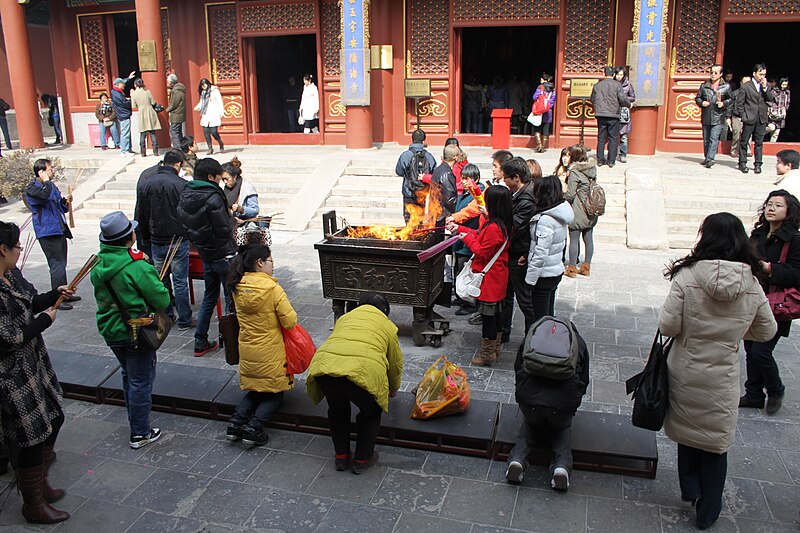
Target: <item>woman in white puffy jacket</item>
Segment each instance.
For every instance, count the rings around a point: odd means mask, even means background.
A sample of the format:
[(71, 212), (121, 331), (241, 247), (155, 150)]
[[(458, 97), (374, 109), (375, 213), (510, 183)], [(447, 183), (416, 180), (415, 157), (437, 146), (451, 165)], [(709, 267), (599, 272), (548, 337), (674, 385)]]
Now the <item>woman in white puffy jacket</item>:
[(319, 97), (318, 90), (313, 80), (313, 75), (308, 74), (303, 77), (304, 86), (302, 94), (299, 112), (303, 121), (304, 129), (303, 134), (315, 133), (319, 133)]
[(534, 320), (538, 320), (543, 316), (554, 315), (555, 293), (564, 273), (562, 255), (568, 234), (568, 226), (573, 220), (574, 215), (572, 207), (564, 200), (561, 183), (556, 176), (546, 176), (535, 182), (533, 192), (535, 200), (534, 214), (530, 222), (531, 243), (528, 259), (528, 266), (525, 281), (532, 286), (532, 301)]
[(207, 78), (202, 78), (199, 84), (198, 91), (200, 100), (193, 110), (201, 112), (201, 123), (208, 150), (208, 154), (213, 154), (212, 136), (219, 142), (220, 153), (224, 153), (224, 145), (217, 128), (221, 126), (223, 117), (225, 112), (222, 97), (219, 88), (211, 83)]

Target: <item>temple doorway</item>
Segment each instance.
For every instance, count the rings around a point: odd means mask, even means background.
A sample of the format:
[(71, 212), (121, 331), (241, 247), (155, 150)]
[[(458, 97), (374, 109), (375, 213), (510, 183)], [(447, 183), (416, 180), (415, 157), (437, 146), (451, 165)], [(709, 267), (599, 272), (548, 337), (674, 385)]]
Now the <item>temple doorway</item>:
[[(310, 73), (316, 78), (317, 64), (316, 34), (304, 34), (300, 35), (260, 37), (251, 39), (254, 50), (255, 82), (255, 96), (258, 111), (254, 131), (258, 133), (285, 133), (302, 132), (302, 127), (298, 124), (296, 112), (299, 108), (303, 85), (303, 76)], [(318, 87), (320, 83), (315, 78), (315, 83)], [(294, 79), (294, 86), (289, 82)]]
[(506, 107), (514, 109), (511, 132), (515, 134), (529, 133), (530, 126), (525, 120), (530, 111), (533, 93), (538, 85), (541, 74), (545, 72), (555, 75), (558, 26), (507, 26), (501, 27), (459, 28), (461, 47), (461, 133), (488, 133), (490, 108), (498, 105), (497, 100), (505, 100)]
[[(790, 81), (790, 90), (795, 89), (795, 83), (800, 89), (800, 55), (797, 54), (796, 45), (797, 36), (800, 32), (800, 22), (762, 22), (757, 23), (729, 23), (725, 25), (725, 43), (723, 59), (724, 68), (732, 70), (737, 83), (743, 75), (751, 75), (754, 64), (765, 63), (767, 70), (767, 80), (776, 82), (785, 77)], [(792, 101), (788, 110), (784, 126), (781, 130), (778, 142), (800, 142), (800, 102)]]

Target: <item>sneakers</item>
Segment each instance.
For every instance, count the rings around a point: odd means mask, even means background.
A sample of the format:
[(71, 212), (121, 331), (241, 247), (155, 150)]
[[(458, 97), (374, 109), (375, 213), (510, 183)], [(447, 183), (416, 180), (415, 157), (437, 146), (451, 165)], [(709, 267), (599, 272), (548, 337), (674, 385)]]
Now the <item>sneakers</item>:
[(195, 344), (194, 351), (194, 357), (201, 357), (209, 353), (218, 349), (219, 345), (217, 341), (210, 342), (206, 341), (204, 345)]
[(510, 461), (507, 468), (505, 475), (506, 480), (511, 483), (516, 484), (521, 484), (523, 480), (524, 472), (524, 468), (522, 464), (518, 461)]
[(335, 467), (337, 471), (345, 471), (348, 467), (350, 462), (350, 458), (349, 454), (346, 454), (342, 456), (336, 455), (335, 458)]
[(233, 442), (237, 442), (242, 439), (243, 431), (243, 426), (238, 424), (229, 424), (227, 428), (226, 435), (226, 440)]
[(569, 487), (569, 475), (566, 469), (562, 467), (557, 467), (554, 471), (553, 476), (551, 480), (551, 488), (552, 488), (558, 491), (567, 491)]
[(746, 395), (740, 397), (738, 408), (751, 408), (762, 409), (764, 406), (764, 399), (759, 400), (751, 398)]
[(766, 403), (766, 411), (767, 415), (773, 415), (777, 413), (781, 408), (782, 404), (783, 395), (779, 396), (769, 396)]
[(618, 162), (621, 163), (625, 163), (627, 162), (626, 157), (627, 156), (621, 155), (620, 155), (618, 159)]
[(132, 449), (138, 449), (156, 441), (160, 438), (162, 434), (160, 428), (152, 428), (149, 435), (135, 435), (131, 434), (129, 444)]
[(377, 451), (374, 451), (372, 456), (369, 460), (365, 461), (361, 460), (353, 460), (351, 466), (351, 470), (354, 474), (359, 475), (377, 463), (379, 455)]
[(179, 331), (185, 331), (196, 328), (196, 319), (192, 319), (189, 324), (180, 324), (179, 322), (177, 326)]
[(242, 439), (242, 443), (248, 446), (262, 446), (268, 443), (269, 437), (262, 429), (255, 430), (252, 426), (248, 425), (243, 428)]
[(705, 167), (710, 169), (711, 168), (714, 166), (715, 162), (714, 160), (707, 160), (705, 164), (704, 165)]
[(468, 324), (473, 325), (477, 325), (482, 324), (482, 316), (480, 313), (476, 313), (476, 314), (469, 318), (468, 320)]

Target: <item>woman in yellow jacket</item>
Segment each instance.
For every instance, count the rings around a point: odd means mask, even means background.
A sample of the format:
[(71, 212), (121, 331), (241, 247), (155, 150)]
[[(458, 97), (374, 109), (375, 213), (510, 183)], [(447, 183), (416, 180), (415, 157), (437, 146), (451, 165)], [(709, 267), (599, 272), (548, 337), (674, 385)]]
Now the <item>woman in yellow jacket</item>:
[(388, 317), (390, 310), (389, 303), (382, 294), (371, 292), (361, 296), (358, 307), (338, 319), (331, 335), (316, 351), (308, 371), (307, 393), (316, 405), (324, 396), (328, 403), (328, 416), (335, 453), (335, 464), (338, 471), (345, 471), (350, 460), (350, 424), (351, 402), (361, 410), (356, 417), (356, 447), (351, 469), (354, 474), (359, 474), (376, 463), (379, 456), (374, 449), (379, 430), (382, 411), (388, 411), (388, 397), (394, 397), (401, 384), (403, 360), (397, 334), (398, 329)]
[(284, 291), (272, 274), (274, 265), (270, 249), (267, 245), (254, 245), (244, 247), (230, 265), (227, 283), (233, 298), (240, 328), (239, 337), (239, 376), (241, 389), (248, 392), (241, 400), (229, 422), (226, 438), (231, 441), (241, 440), (247, 446), (260, 446), (268, 443), (268, 436), (262, 429), (282, 403), (284, 391), (291, 389), (294, 384), (294, 376), (287, 373), (285, 348), (281, 328), (292, 329), (297, 323), (297, 316)]

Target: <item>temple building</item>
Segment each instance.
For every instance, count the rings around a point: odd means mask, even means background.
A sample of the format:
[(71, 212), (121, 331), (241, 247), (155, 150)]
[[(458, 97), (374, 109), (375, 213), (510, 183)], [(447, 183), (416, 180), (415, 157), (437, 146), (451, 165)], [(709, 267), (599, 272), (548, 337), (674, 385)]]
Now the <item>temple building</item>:
[[(800, 31), (800, 0), (238, 0), (234, 1), (160, 0), (0, 0), (5, 54), (11, 74), (0, 72), (0, 94), (16, 109), (18, 123), (31, 116), (30, 102), (20, 105), (18, 94), (53, 91), (61, 98), (66, 142), (87, 142), (100, 92), (109, 92), (113, 78), (139, 72), (159, 103), (167, 104), (166, 74), (174, 72), (187, 87), (187, 132), (202, 140), (199, 113), (190, 111), (199, 101), (197, 86), (206, 77), (221, 88), (226, 113), (221, 132), (226, 144), (332, 144), (358, 148), (384, 142), (407, 143), (418, 120), (433, 145), (454, 134), (466, 145), (491, 145), (488, 113), (480, 111), (477, 123), (468, 127), (463, 105), (469, 89), (501, 86), (518, 101), (511, 124), (511, 147), (534, 146), (523, 121), (542, 72), (554, 73), (556, 96), (551, 146), (563, 146), (580, 140), (582, 121), (587, 145), (592, 146), (596, 128), (592, 108), (575, 90), (571, 99), (571, 79), (599, 79), (605, 65), (628, 65), (637, 95), (629, 150), (634, 154), (701, 150), (700, 111), (693, 98), (713, 63), (721, 63), (739, 79), (757, 62), (767, 63), (768, 76), (800, 81), (800, 58), (791, 35)], [(315, 76), (320, 98), (319, 133), (292, 132), (290, 108), (306, 74)], [(779, 142), (764, 144), (767, 154), (800, 142), (800, 102), (791, 105)], [(24, 145), (35, 145), (42, 140), (22, 127), (20, 133)], [(405, 95), (423, 89), (417, 99)]]

